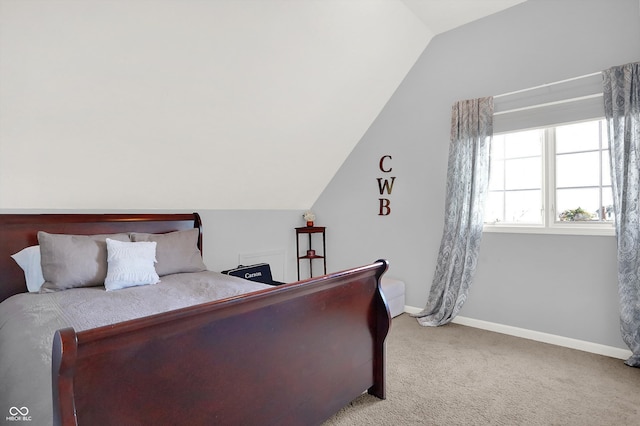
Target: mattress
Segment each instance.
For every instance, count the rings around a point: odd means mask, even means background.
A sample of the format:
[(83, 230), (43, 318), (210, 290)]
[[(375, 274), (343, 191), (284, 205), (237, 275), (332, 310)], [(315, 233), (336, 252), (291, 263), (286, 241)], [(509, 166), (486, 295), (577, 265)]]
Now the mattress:
[(79, 288), (45, 294), (29, 293), (15, 295), (0, 303), (0, 381), (2, 388), (0, 395), (0, 411), (3, 415), (28, 416), (33, 424), (52, 424), (51, 352), (54, 333), (60, 328), (73, 327), (76, 332), (212, 301), (236, 296), (273, 287), (268, 285), (210, 271), (164, 275), (158, 284), (127, 288), (115, 291), (105, 291), (104, 287)]

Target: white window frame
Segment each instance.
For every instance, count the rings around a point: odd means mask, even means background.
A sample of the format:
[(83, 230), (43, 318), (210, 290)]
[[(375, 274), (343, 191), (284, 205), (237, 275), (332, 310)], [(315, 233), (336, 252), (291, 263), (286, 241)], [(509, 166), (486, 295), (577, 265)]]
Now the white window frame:
[[(491, 223), (484, 223), (483, 232), (498, 233), (550, 234), (565, 235), (615, 236), (615, 226), (613, 222), (561, 222), (555, 220), (555, 161), (556, 157), (554, 132), (549, 129), (571, 123), (564, 123), (545, 127), (541, 166), (542, 170), (542, 205), (543, 213), (542, 224)], [(601, 117), (587, 120), (581, 120), (572, 123), (601, 120), (605, 118)], [(515, 131), (506, 131), (495, 134), (497, 135), (511, 133)]]

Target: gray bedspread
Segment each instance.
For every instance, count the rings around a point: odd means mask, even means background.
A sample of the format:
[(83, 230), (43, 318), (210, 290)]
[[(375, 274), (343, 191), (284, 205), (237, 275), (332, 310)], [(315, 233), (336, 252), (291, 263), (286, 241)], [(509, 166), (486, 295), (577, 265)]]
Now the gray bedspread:
[(159, 284), (130, 288), (108, 292), (103, 287), (81, 288), (45, 294), (28, 293), (16, 295), (0, 303), (0, 421), (16, 425), (15, 416), (21, 419), (27, 410), (31, 425), (50, 425), (52, 420), (51, 357), (53, 336), (56, 330), (70, 326), (80, 331), (189, 306), (213, 300), (221, 299), (272, 287), (267, 285), (253, 282), (214, 272), (207, 271), (163, 276)]

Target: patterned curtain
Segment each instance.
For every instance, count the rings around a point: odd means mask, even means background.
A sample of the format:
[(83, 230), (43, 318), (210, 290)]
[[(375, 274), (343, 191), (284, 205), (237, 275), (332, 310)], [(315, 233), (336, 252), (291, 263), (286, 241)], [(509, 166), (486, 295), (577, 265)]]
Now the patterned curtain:
[(640, 367), (640, 179), (640, 63), (632, 63), (603, 70), (603, 87), (605, 111), (610, 149), (610, 157), (614, 208), (616, 219), (617, 252), (618, 262), (618, 283), (620, 302), (620, 319), (622, 338), (634, 354), (625, 363), (630, 366)]
[(422, 326), (439, 326), (450, 322), (458, 313), (465, 301), (475, 272), (482, 233), (483, 223), (483, 212), (488, 187), (490, 146), (493, 130), (493, 97), (461, 101), (453, 105), (452, 110), (451, 141), (449, 150), (444, 230), (431, 289), (425, 309), (419, 313), (413, 315)]

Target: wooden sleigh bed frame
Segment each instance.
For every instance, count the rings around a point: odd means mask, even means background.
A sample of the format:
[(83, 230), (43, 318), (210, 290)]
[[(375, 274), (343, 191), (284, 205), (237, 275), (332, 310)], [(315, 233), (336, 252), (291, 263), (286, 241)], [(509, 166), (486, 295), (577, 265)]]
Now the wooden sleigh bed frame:
[[(252, 293), (79, 332), (69, 328), (58, 330), (54, 339), (52, 365), (54, 422), (61, 425), (133, 424), (215, 424), (312, 425), (321, 423), (365, 391), (385, 399), (385, 339), (392, 319), (378, 282), (389, 265), (382, 259), (373, 264)], [(23, 272), (9, 256), (25, 247), (37, 244), (36, 231), (84, 235), (129, 232), (161, 233), (202, 227), (199, 216), (195, 214), (88, 214), (0, 215), (0, 301), (26, 290)]]

